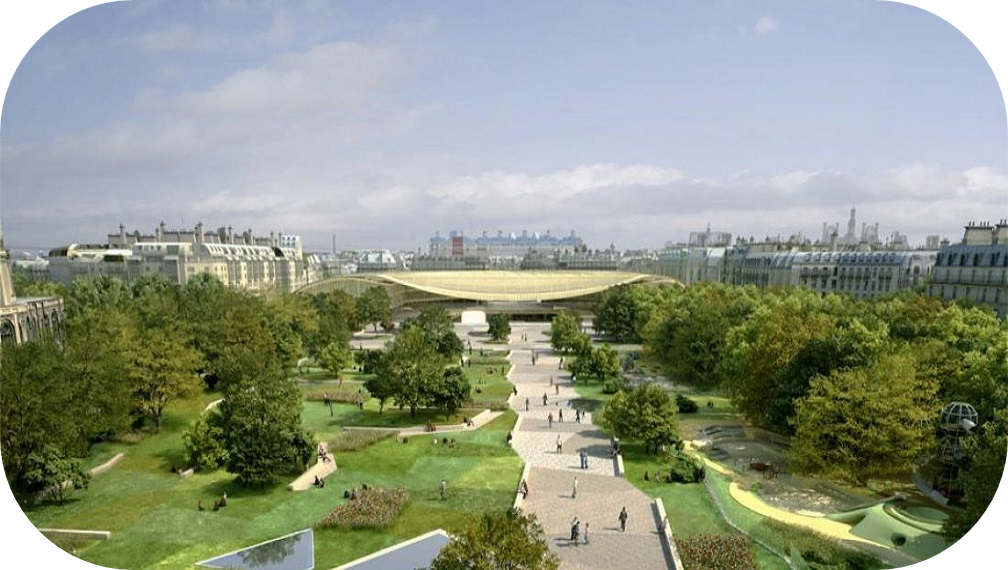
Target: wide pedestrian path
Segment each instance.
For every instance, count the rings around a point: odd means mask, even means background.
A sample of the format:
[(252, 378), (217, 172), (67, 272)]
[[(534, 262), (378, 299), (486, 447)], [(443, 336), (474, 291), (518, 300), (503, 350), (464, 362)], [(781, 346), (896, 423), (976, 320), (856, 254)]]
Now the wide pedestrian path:
[[(658, 522), (651, 499), (624, 479), (616, 477), (614, 463), (610, 455), (610, 441), (603, 431), (593, 424), (590, 413), (578, 423), (569, 402), (577, 397), (569, 373), (558, 368), (560, 358), (553, 355), (546, 335), (547, 323), (513, 323), (509, 346), (511, 367), (509, 378), (519, 393), (510, 399), (512, 408), (521, 416), (513, 434), (513, 447), (530, 467), (528, 482), (530, 491), (522, 506), (523, 510), (535, 514), (546, 533), (550, 549), (561, 557), (561, 570), (630, 568), (644, 570), (673, 568), (658, 533)], [(570, 527), (575, 516), (580, 521), (582, 532), (588, 524), (588, 542), (570, 543)], [(627, 530), (621, 532), (617, 516), (623, 507), (628, 510)], [(588, 455), (588, 468), (581, 468), (579, 454), (583, 449)], [(576, 498), (572, 496), (575, 476), (578, 483)], [(555, 417), (552, 425), (547, 421), (550, 413)], [(561, 450), (556, 449), (559, 435)], [(560, 410), (564, 419), (559, 421)]]

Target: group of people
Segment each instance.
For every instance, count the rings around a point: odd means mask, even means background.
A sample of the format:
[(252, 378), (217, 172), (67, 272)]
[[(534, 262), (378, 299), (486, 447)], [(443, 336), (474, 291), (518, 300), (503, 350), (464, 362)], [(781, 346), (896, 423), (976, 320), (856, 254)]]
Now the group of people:
[[(227, 506), (227, 496), (226, 492), (223, 492), (220, 498), (215, 500), (212, 511), (218, 511), (222, 508)], [(205, 511), (203, 504), (202, 499), (199, 499), (197, 507), (199, 512)]]

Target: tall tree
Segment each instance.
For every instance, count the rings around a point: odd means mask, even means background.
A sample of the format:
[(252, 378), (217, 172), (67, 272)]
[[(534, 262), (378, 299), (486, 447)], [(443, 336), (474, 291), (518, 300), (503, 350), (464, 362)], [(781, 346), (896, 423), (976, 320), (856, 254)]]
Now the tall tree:
[(52, 445), (64, 455), (81, 456), (87, 448), (79, 422), (78, 401), (74, 399), (73, 385), (60, 372), (60, 356), (57, 344), (50, 338), (20, 345), (3, 347), (3, 365), (0, 369), (0, 447), (4, 470), (13, 489), (24, 488), (24, 479), (28, 456), (44, 449), (46, 445)]
[(930, 423), (941, 408), (936, 398), (937, 386), (935, 382), (917, 377), (915, 360), (908, 351), (882, 356), (875, 364), (867, 367), (834, 370), (829, 376), (819, 376), (812, 380), (808, 395), (797, 402), (795, 413), (795, 433), (789, 452), (791, 464), (797, 472), (815, 474), (863, 485), (872, 479), (906, 476), (914, 460), (934, 444), (934, 434)]
[(646, 452), (657, 453), (661, 447), (673, 445), (681, 441), (679, 428), (678, 409), (673, 398), (660, 386), (651, 382), (638, 385), (627, 392), (620, 391), (605, 405), (602, 417), (602, 425), (616, 437), (644, 442)]
[(374, 325), (374, 329), (376, 332), (379, 324), (383, 324), (391, 320), (391, 301), (388, 292), (384, 287), (378, 286), (372, 286), (365, 290), (356, 300), (356, 314), (362, 323)]
[(731, 329), (727, 338), (727, 346), (721, 366), (732, 401), (740, 412), (750, 421), (761, 427), (773, 428), (768, 415), (774, 398), (777, 374), (809, 340), (827, 335), (835, 327), (836, 317), (819, 309), (821, 302), (813, 291), (790, 290), (767, 296), (764, 301), (742, 324)]
[(727, 336), (730, 329), (744, 322), (755, 306), (754, 291), (746, 288), (732, 288), (718, 283), (704, 283), (692, 287), (671, 299), (669, 303), (645, 329), (645, 351), (655, 357), (662, 365), (668, 376), (680, 382), (706, 389), (714, 388), (722, 383), (722, 371), (720, 367), (727, 346)]
[(451, 367), (444, 370), (441, 381), (429, 387), (429, 393), (431, 404), (445, 411), (446, 418), (455, 413), (470, 396), (471, 386), (461, 367)]
[(415, 416), (417, 408), (429, 401), (429, 387), (437, 384), (442, 378), (446, 362), (444, 358), (438, 353), (435, 346), (418, 326), (401, 332), (395, 339), (387, 350), (387, 373), (393, 385), (394, 397), (397, 404), (409, 407), (411, 417)]
[(293, 380), (287, 378), (278, 370), (271, 375), (254, 377), (228, 386), (220, 406), (221, 424), (228, 456), (226, 463), (228, 471), (235, 474), (239, 483), (261, 486), (272, 483), (280, 472), (293, 471), (303, 461), (305, 452), (314, 452), (314, 440), (301, 429), (301, 395)]
[(524, 514), (513, 508), (505, 513), (487, 513), (467, 523), (440, 552), (431, 565), (431, 570), (557, 570), (560, 564), (559, 558), (549, 550), (545, 535), (534, 514)]
[(332, 342), (321, 353), (318, 358), (320, 364), (339, 379), (342, 380), (342, 370), (349, 367), (353, 364), (353, 356), (348, 346)]
[(562, 311), (552, 318), (551, 325), (551, 344), (556, 351), (562, 353), (569, 353), (574, 349), (578, 340), (582, 335), (579, 319), (574, 313), (567, 311)]
[(131, 374), (133, 378), (134, 396), (141, 411), (155, 422), (155, 431), (160, 430), (164, 410), (168, 403), (176, 399), (188, 397), (197, 393), (203, 386), (197, 371), (201, 362), (199, 353), (177, 341), (174, 331), (159, 329), (149, 329), (141, 332), (131, 354)]
[(843, 370), (872, 365), (883, 352), (892, 348), (889, 340), (885, 323), (868, 315), (867, 324), (856, 317), (841, 322), (834, 331), (824, 338), (811, 338), (775, 376), (773, 384), (774, 395), (770, 402), (765, 416), (766, 426), (774, 432), (793, 436), (794, 430), (793, 418), (796, 401), (808, 393), (811, 380), (817, 376), (827, 376), (835, 370)]
[(488, 331), (493, 341), (502, 341), (508, 338), (511, 332), (511, 329), (508, 315), (504, 314), (495, 314), (488, 317)]

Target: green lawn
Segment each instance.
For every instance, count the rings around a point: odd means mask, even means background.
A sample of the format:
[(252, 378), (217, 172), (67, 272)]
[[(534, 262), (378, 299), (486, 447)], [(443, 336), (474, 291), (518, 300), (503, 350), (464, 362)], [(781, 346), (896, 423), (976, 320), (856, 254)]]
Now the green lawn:
[[(294, 493), (285, 489), (292, 476), (280, 478), (275, 486), (263, 489), (247, 489), (233, 483), (233, 476), (221, 470), (184, 479), (170, 472), (173, 465), (182, 465), (182, 431), (216, 395), (205, 395), (168, 407), (162, 432), (135, 443), (113, 443), (97, 445), (88, 465), (101, 463), (119, 451), (125, 451), (127, 457), (111, 471), (93, 479), (88, 490), (72, 492), (66, 505), (42, 505), (25, 509), (28, 517), (38, 527), (112, 530), (112, 540), (77, 545), (79, 557), (99, 565), (121, 568), (190, 568), (194, 562), (311, 526), (343, 501), (343, 490), (363, 483), (406, 487), (411, 499), (391, 529), (356, 531), (326, 529), (315, 532), (317, 568), (331, 567), (435, 528), (457, 529), (469, 515), (487, 510), (506, 510), (512, 501), (523, 463), (506, 444), (506, 435), (517, 417), (511, 411), (479, 430), (455, 434), (456, 447), (431, 446), (424, 437), (405, 444), (390, 438), (359, 451), (336, 454), (339, 470), (328, 478), (326, 488)], [(328, 425), (328, 409), (320, 403), (305, 402), (305, 425), (338, 431), (338, 427)], [(229, 505), (218, 513), (209, 509), (215, 499), (226, 490)], [(441, 477), (448, 481), (448, 499), (441, 502), (437, 490)], [(208, 510), (201, 512), (195, 507), (201, 499)]]

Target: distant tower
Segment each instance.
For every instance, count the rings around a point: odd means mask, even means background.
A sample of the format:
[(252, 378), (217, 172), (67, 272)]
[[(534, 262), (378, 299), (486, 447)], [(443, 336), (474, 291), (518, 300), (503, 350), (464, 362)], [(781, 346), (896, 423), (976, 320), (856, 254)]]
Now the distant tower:
[(0, 307), (10, 306), (14, 297), (14, 293), (10, 269), (10, 262), (8, 253), (4, 246), (2, 231), (2, 227), (0, 227)]
[(857, 243), (856, 229), (857, 225), (856, 220), (856, 208), (852, 205), (850, 212), (850, 217), (848, 223), (848, 230), (845, 239), (848, 243)]

